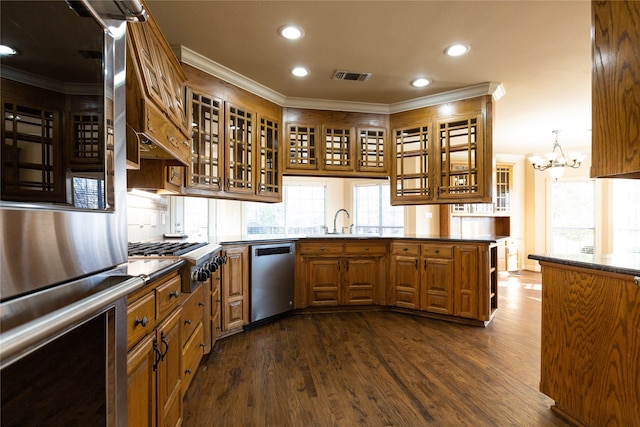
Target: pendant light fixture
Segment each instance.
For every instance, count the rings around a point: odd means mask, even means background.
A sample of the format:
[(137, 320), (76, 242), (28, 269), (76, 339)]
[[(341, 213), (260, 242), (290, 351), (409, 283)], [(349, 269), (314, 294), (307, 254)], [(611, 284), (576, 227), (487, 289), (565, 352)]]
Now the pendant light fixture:
[(548, 170), (550, 176), (556, 180), (562, 176), (566, 167), (575, 168), (580, 167), (581, 163), (585, 159), (585, 155), (578, 152), (568, 154), (570, 155), (566, 157), (558, 141), (558, 134), (561, 130), (554, 130), (555, 140), (552, 152), (546, 154), (545, 157), (539, 156), (532, 156), (528, 158), (534, 168), (535, 169), (541, 171)]

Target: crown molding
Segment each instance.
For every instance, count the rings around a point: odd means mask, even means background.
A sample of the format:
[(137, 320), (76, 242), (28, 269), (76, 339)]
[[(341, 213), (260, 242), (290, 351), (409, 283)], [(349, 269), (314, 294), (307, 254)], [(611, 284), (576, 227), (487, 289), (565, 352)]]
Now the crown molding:
[(450, 102), (487, 95), (492, 95), (496, 101), (504, 95), (505, 91), (502, 83), (488, 82), (427, 96), (391, 104), (370, 103), (332, 100), (288, 97), (238, 73), (184, 46), (175, 45), (171, 47), (178, 60), (254, 94), (283, 107), (355, 112), (388, 114), (397, 113)]
[(171, 46), (171, 47), (178, 60), (182, 62), (230, 83), (238, 87), (279, 105), (283, 106), (286, 100), (285, 96), (226, 67), (213, 61), (194, 51), (184, 46), (178, 45)]

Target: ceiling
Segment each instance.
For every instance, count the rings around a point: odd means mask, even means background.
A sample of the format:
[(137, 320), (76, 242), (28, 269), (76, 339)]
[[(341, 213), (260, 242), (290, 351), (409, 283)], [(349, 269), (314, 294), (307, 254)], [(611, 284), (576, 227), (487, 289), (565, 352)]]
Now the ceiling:
[[(501, 83), (506, 93), (495, 103), (494, 152), (502, 154), (542, 153), (551, 151), (554, 137), (552, 130), (560, 129), (559, 141), (565, 150), (574, 149), (590, 150), (591, 141), (591, 67), (590, 2), (585, 0), (560, 1), (286, 1), (147, 0), (148, 7), (171, 45), (181, 45), (283, 96), (285, 100), (302, 99), (353, 102), (387, 106), (488, 82)], [(295, 42), (279, 37), (278, 28), (286, 24), (296, 24), (304, 29), (304, 36)], [(332, 80), (335, 70), (371, 73), (371, 78), (365, 82)], [(455, 41), (470, 45), (471, 51), (463, 57), (446, 57), (443, 50)], [(311, 73), (305, 78), (294, 77), (289, 72), (295, 65), (304, 65)], [(417, 77), (429, 77), (433, 84), (420, 89), (411, 86), (410, 81)]]

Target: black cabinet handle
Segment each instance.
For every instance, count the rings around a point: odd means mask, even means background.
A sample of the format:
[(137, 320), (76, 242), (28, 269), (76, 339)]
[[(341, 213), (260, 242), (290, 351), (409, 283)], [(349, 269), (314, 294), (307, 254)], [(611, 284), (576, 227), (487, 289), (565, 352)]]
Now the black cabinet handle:
[(141, 320), (136, 317), (136, 318), (134, 321), (134, 327), (136, 327), (139, 325), (146, 327), (148, 323), (148, 319), (145, 315)]
[(168, 352), (169, 348), (169, 344), (163, 331), (162, 333), (161, 331), (161, 341), (165, 346), (165, 350), (161, 354), (160, 360), (163, 361), (165, 357)]
[(153, 367), (153, 371), (156, 371), (157, 369), (158, 364), (162, 358), (162, 354), (159, 348), (156, 338), (153, 338), (153, 349), (155, 353), (155, 361)]

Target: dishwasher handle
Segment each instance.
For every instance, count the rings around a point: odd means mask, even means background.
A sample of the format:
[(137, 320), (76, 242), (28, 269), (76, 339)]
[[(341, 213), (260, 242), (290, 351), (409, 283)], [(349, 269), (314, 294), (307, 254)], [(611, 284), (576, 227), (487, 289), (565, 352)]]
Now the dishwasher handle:
[(255, 248), (255, 256), (263, 256), (283, 254), (288, 254), (292, 252), (291, 245), (282, 246), (263, 248)]

